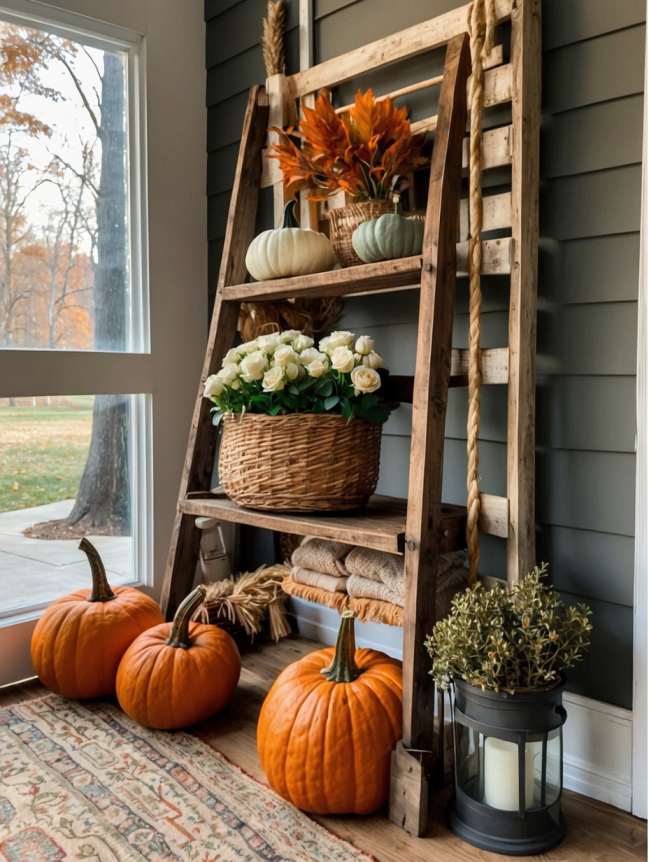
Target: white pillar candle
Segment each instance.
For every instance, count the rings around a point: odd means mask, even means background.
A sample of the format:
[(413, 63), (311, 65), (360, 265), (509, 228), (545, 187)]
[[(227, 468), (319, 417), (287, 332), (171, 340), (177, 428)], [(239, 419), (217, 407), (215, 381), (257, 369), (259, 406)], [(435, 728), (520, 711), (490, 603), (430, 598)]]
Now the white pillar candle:
[[(518, 745), (512, 742), (492, 737), (485, 740), (484, 753), (484, 801), (487, 805), (501, 810), (512, 811), (519, 809), (519, 772)], [(525, 752), (525, 774), (526, 808), (532, 808), (534, 796), (534, 756), (529, 744)]]

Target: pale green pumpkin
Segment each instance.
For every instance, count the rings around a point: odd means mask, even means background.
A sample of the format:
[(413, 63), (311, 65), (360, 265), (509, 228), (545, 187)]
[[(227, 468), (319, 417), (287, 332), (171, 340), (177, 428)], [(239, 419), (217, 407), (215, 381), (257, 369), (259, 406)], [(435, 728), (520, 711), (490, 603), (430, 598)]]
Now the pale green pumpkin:
[(356, 228), (352, 236), (352, 244), (355, 252), (361, 260), (368, 263), (420, 254), (422, 250), (424, 230), (424, 223), (422, 219), (402, 216), (395, 212), (383, 215), (363, 223)]

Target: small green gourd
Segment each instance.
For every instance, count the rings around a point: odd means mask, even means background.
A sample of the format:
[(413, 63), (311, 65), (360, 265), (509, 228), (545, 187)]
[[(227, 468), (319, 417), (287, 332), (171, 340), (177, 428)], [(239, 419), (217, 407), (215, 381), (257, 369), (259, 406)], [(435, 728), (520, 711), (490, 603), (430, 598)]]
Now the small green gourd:
[(424, 226), (424, 219), (403, 216), (398, 213), (398, 204), (396, 201), (394, 213), (385, 214), (361, 224), (356, 228), (352, 236), (352, 245), (359, 258), (367, 263), (416, 255), (421, 253), (423, 244)]

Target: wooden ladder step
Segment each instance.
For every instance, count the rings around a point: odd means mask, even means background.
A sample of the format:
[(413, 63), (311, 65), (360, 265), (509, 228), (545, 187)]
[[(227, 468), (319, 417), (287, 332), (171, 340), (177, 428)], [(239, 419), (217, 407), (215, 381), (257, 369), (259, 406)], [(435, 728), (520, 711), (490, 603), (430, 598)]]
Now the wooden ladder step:
[[(337, 269), (305, 276), (298, 276), (224, 286), (221, 291), (224, 300), (248, 302), (279, 299), (335, 296), (376, 293), (402, 288), (407, 286), (418, 287), (421, 275), (422, 259), (419, 255), (409, 257)], [(511, 268), (511, 238), (483, 240), (483, 275), (509, 274)], [(468, 243), (462, 242), (457, 244), (458, 266), (459, 274), (466, 274)]]
[[(507, 384), (509, 372), (509, 348), (489, 348), (481, 350), (482, 385)], [(388, 400), (403, 403), (412, 403), (414, 384), (414, 375), (390, 375), (385, 382), (384, 394)], [(455, 388), (466, 387), (468, 383), (468, 349), (453, 349), (452, 353), (449, 386)]]
[[(397, 554), (404, 553), (405, 545), (407, 503), (405, 499), (376, 495), (372, 497), (364, 510), (351, 513), (299, 513), (262, 511), (241, 507), (225, 496), (195, 493), (179, 501), (179, 511), (185, 515), (210, 517), (220, 521), (239, 524), (302, 536), (311, 536)], [(446, 552), (464, 549), (465, 543), (466, 507), (442, 503), (441, 551)], [(481, 524), (485, 531), (497, 535), (506, 535), (508, 506), (506, 498), (483, 494)]]

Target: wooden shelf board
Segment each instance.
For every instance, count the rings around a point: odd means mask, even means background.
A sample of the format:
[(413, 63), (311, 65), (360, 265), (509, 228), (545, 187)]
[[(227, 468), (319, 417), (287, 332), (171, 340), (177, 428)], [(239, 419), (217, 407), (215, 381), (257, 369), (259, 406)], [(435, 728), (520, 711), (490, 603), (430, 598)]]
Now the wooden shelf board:
[[(339, 296), (358, 294), (370, 294), (419, 286), (422, 266), (422, 255), (408, 257), (336, 269), (314, 274), (223, 286), (221, 292), (223, 299), (231, 301), (256, 301), (316, 297)], [(483, 240), (483, 275), (510, 274), (512, 249), (510, 237)], [(457, 243), (457, 266), (459, 275), (465, 275), (467, 270), (468, 241)]]
[[(306, 536), (312, 536), (397, 554), (404, 551), (407, 500), (391, 497), (375, 496), (371, 498), (365, 510), (359, 512), (330, 514), (258, 511), (241, 507), (226, 497), (211, 495), (195, 495), (180, 502), (180, 510), (186, 515), (211, 517), (218, 520)], [(443, 505), (442, 548), (444, 552), (464, 547), (466, 509), (460, 506)]]

